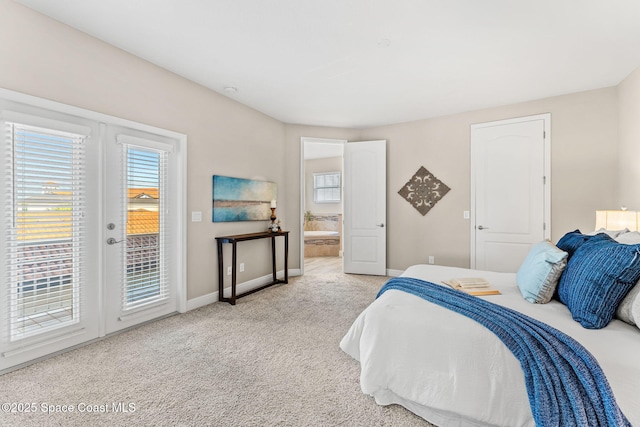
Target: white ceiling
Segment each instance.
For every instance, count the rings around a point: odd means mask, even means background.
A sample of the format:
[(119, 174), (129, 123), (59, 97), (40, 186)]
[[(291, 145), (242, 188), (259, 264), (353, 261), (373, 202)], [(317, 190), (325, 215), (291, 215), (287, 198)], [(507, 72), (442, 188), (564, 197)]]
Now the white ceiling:
[[(222, 0), (16, 0), (25, 5), (287, 123), (361, 128), (415, 120), (615, 85), (640, 65), (640, 0)], [(229, 85), (238, 89), (234, 94), (224, 91)]]

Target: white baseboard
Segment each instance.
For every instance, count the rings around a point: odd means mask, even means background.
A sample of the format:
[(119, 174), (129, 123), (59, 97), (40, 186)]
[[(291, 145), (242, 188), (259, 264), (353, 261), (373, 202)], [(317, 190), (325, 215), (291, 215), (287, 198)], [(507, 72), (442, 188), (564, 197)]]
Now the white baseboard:
[(218, 292), (213, 292), (205, 295), (188, 300), (187, 301), (186, 311), (190, 311), (210, 304), (218, 301)]
[[(187, 311), (193, 310), (219, 301), (219, 292), (216, 291), (205, 295), (191, 299), (187, 301)], [(236, 285), (236, 293), (239, 294), (250, 291), (271, 282), (272, 280), (272, 274), (269, 274), (246, 282), (240, 283)], [(300, 269), (289, 270), (288, 278), (300, 276)], [(231, 287), (224, 288), (225, 296), (230, 297)], [(283, 270), (277, 272), (278, 277), (283, 277), (285, 271)]]

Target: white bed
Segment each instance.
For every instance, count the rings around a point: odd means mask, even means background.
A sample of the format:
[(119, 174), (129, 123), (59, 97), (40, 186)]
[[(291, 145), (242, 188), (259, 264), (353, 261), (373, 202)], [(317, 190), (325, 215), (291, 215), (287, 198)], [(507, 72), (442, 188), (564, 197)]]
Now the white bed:
[[(494, 334), (473, 320), (416, 296), (397, 290), (388, 290), (360, 314), (340, 343), (341, 348), (361, 363), (361, 388), (364, 393), (373, 396), (379, 405), (399, 404), (438, 426), (535, 426), (528, 400), (523, 373), (518, 360)], [(407, 269), (402, 276), (419, 278), (434, 283), (457, 277), (484, 277), (503, 294), (480, 297), (519, 311), (566, 333), (581, 343), (597, 359), (607, 378), (620, 408), (633, 425), (640, 426), (640, 329), (617, 319), (601, 330), (586, 329), (573, 320), (566, 306), (555, 300), (547, 304), (531, 304), (523, 298), (516, 284), (515, 274), (478, 271), (459, 268), (417, 264)]]

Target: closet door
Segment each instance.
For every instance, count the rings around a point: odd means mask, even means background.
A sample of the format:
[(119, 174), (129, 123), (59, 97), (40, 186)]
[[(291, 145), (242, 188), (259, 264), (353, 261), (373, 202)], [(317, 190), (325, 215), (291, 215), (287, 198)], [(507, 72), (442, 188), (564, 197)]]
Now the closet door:
[(472, 207), (472, 268), (502, 272), (516, 272), (533, 244), (550, 237), (550, 213), (549, 204), (550, 172), (549, 168), (550, 158), (548, 142), (550, 125), (550, 116), (546, 114), (479, 124), (471, 126)]

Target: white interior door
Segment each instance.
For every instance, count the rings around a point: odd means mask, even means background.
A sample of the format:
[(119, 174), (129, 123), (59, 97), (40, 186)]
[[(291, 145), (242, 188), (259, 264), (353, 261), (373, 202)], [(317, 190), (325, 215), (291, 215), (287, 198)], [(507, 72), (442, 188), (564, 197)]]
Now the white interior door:
[(345, 273), (380, 275), (386, 275), (386, 140), (378, 141), (350, 142), (345, 145), (343, 174), (344, 178), (344, 239), (343, 268)]
[(472, 268), (515, 273), (526, 256), (532, 244), (549, 237), (549, 219), (548, 194), (549, 179), (548, 160), (549, 114), (531, 117), (474, 125), (471, 129), (472, 180)]
[(168, 138), (116, 126), (108, 126), (105, 134), (106, 162), (105, 192), (108, 203), (105, 210), (105, 267), (104, 271), (106, 334), (177, 311), (177, 277), (175, 270), (178, 254), (175, 249), (176, 209), (172, 210), (176, 200), (176, 168), (174, 151), (177, 141)]

